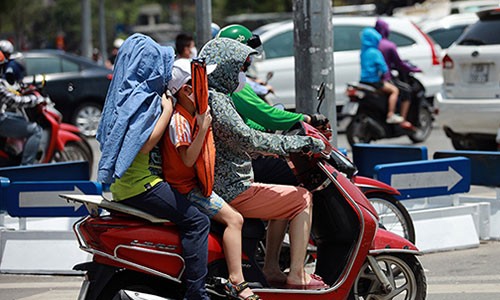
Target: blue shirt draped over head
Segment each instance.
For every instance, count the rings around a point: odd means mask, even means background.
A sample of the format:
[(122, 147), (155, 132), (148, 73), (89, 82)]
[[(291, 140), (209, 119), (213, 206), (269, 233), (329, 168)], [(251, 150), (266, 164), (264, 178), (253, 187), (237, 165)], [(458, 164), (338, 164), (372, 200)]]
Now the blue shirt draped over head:
[(113, 76), (106, 98), (103, 111), (96, 138), (100, 144), (101, 156), (98, 168), (98, 181), (111, 184), (115, 178), (120, 178), (128, 168), (151, 134), (162, 110), (161, 103), (161, 97), (165, 90), (168, 82), (171, 78), (172, 67), (175, 55), (172, 47), (161, 46), (149, 37), (142, 34), (134, 34), (125, 40), (118, 52), (114, 67)]

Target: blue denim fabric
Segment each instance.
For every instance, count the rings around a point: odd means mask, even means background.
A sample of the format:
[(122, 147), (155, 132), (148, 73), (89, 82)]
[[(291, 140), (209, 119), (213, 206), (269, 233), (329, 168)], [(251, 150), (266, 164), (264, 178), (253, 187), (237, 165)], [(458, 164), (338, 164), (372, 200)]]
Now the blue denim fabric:
[(150, 135), (161, 113), (161, 97), (171, 76), (172, 65), (174, 60), (174, 51), (172, 47), (161, 46), (149, 37), (141, 34), (134, 34), (125, 40), (118, 53), (114, 66), (113, 78), (110, 84), (96, 138), (99, 142), (102, 155), (99, 162), (98, 181), (106, 183), (112, 183), (114, 179), (122, 176), (128, 168)]
[(35, 164), (38, 150), (42, 136), (42, 128), (36, 123), (26, 121), (26, 119), (19, 115), (7, 112), (7, 113), (0, 115), (0, 136), (16, 138), (27, 138), (26, 142), (24, 145), (23, 154), (21, 164), (26, 165)]
[(186, 267), (184, 275), (184, 279), (187, 289), (184, 298), (190, 300), (209, 299), (205, 289), (205, 278), (207, 274), (208, 246), (208, 235), (210, 227), (210, 222), (207, 216), (201, 212), (186, 199), (183, 195), (172, 189), (165, 181), (156, 185), (151, 189), (141, 194), (122, 201), (121, 203), (134, 207), (157, 217), (168, 219), (177, 225), (179, 229), (183, 251), (183, 255)]

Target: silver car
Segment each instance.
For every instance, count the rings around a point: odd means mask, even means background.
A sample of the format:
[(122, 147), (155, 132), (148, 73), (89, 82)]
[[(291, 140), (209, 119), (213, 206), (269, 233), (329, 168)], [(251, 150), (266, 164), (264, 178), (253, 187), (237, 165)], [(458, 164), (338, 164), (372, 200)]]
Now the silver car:
[[(265, 60), (254, 60), (250, 72), (260, 78), (265, 78), (268, 72), (274, 72), (274, 76), (270, 83), (273, 87), (277, 96), (287, 109), (295, 108), (295, 85), (293, 22), (288, 21), (265, 25), (254, 32), (260, 35), (265, 54)], [(389, 24), (391, 32), (389, 37), (397, 46), (400, 57), (419, 67), (424, 72), (414, 75), (424, 85), (427, 97), (433, 97), (440, 89), (442, 82), (442, 78), (440, 62), (440, 47), (434, 44), (432, 40), (409, 20), (390, 17), (381, 18)], [(336, 16), (332, 18), (334, 37), (334, 55), (335, 89), (336, 103), (338, 107), (343, 105), (349, 100), (345, 94), (347, 83), (359, 81), (360, 75), (360, 52), (361, 44), (359, 34), (363, 28), (375, 25), (377, 18), (361, 16)]]
[(443, 74), (444, 82), (442, 92), (437, 95), (436, 100), (439, 111), (437, 120), (443, 127), (447, 135), (452, 141), (453, 146), (457, 149), (472, 150), (496, 150), (495, 136), (500, 124), (500, 7), (476, 13), (480, 19), (475, 23), (469, 26), (462, 36), (451, 46), (443, 59)]

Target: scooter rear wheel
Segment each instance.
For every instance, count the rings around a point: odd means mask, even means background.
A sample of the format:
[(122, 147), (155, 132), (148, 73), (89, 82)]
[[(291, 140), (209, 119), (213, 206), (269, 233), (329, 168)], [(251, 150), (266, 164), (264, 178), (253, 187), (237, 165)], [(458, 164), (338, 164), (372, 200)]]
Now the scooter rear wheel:
[(399, 235), (405, 238), (415, 244), (416, 238), (414, 226), (410, 215), (404, 205), (392, 195), (383, 193), (373, 193), (367, 195), (367, 196), (379, 215), (381, 225), (387, 230)]
[(369, 133), (369, 132), (366, 127), (367, 127), (365, 123), (362, 118), (356, 117), (355, 117), (348, 126), (346, 130), (346, 136), (349, 143), (351, 147), (355, 144), (358, 143), (369, 143), (373, 140)]

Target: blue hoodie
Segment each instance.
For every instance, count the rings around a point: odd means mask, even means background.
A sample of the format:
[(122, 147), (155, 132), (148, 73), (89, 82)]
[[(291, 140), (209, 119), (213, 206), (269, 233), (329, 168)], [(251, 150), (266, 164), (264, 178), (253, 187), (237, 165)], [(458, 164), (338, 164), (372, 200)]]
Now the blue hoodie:
[(378, 48), (379, 43), (382, 37), (374, 28), (368, 27), (362, 30), (361, 35), (361, 52), (360, 56), (361, 66), (361, 76), (360, 81), (370, 83), (374, 83), (382, 81), (382, 76), (389, 71), (386, 63), (382, 54)]
[(120, 178), (129, 167), (134, 159), (149, 137), (162, 111), (161, 98), (171, 77), (172, 66), (175, 54), (173, 48), (161, 46), (149, 37), (141, 34), (134, 34), (125, 40), (119, 50), (114, 67), (113, 78), (110, 84), (96, 138), (100, 144), (100, 149), (102, 154), (98, 168), (98, 181), (111, 184), (115, 178)]

